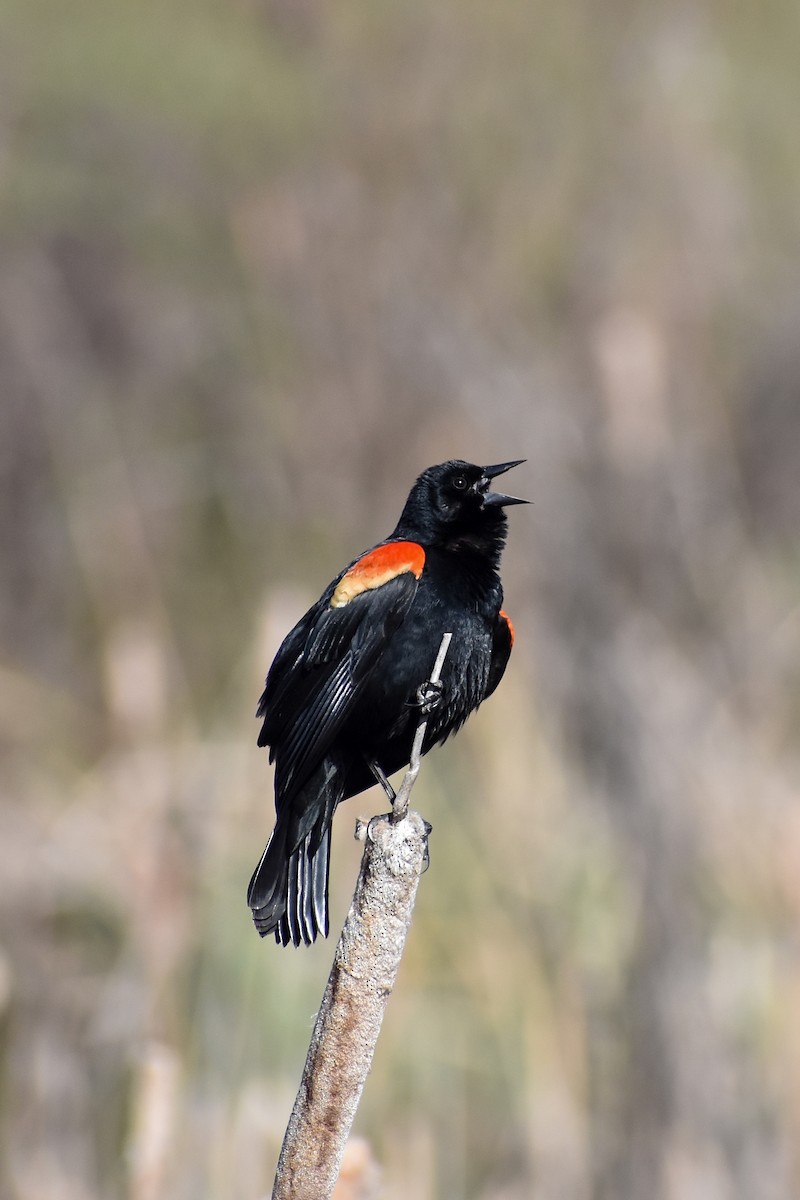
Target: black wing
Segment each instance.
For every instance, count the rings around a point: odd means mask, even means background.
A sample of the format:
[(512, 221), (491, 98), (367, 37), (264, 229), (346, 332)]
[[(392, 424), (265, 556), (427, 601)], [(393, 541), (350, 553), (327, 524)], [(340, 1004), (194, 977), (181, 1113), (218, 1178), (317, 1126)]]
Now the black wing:
[(257, 712), (264, 720), (258, 742), (270, 746), (270, 757), (276, 761), (276, 806), (279, 811), (290, 802), (325, 756), (349, 716), (370, 675), (413, 602), (418, 583), (415, 573), (404, 571), (380, 585), (366, 589), (338, 608), (330, 605), (333, 586), (287, 636), (271, 668)]

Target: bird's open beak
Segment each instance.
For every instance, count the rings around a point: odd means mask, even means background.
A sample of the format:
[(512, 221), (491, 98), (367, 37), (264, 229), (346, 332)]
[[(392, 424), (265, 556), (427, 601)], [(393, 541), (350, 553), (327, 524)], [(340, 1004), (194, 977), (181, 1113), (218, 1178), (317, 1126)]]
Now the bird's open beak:
[(482, 479), (478, 482), (477, 489), (482, 496), (483, 504), (498, 507), (530, 503), (527, 500), (497, 492), (488, 491), (489, 484), (492, 479), (527, 461), (523, 459), (482, 467)]

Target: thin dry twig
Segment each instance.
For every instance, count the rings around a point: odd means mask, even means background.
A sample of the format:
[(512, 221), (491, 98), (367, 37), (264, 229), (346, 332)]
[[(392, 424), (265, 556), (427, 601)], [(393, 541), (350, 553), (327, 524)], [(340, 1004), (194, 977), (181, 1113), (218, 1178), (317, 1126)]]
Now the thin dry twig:
[[(333, 1193), (346, 1143), (371, 1063), (389, 996), (393, 989), (411, 920), (419, 880), (427, 862), (428, 823), (416, 812), (408, 810), (408, 799), (419, 772), (422, 746), (428, 719), (427, 712), (421, 717), (415, 736), (409, 768), (403, 780), (392, 814), (375, 817), (365, 826), (360, 822), (356, 834), (365, 838), (365, 849), (353, 900), (335, 954), (334, 961), (313, 1032), (298, 1094), (290, 1117), (276, 1171), (272, 1200), (327, 1200)], [(443, 638), (430, 680), (437, 683), (451, 638), (449, 632)], [(404, 807), (399, 817), (396, 812), (400, 802)]]
[(129, 1187), (129, 1200), (160, 1200), (166, 1195), (171, 1153), (174, 1139), (179, 1089), (179, 1062), (176, 1053), (164, 1043), (151, 1040), (146, 1047), (136, 1083), (132, 1137), (128, 1155)]

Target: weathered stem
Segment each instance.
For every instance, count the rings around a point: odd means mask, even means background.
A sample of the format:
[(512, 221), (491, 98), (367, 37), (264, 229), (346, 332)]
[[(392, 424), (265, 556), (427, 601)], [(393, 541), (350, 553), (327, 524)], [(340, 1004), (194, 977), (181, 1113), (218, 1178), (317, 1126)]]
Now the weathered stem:
[[(418, 774), (427, 716), (422, 716), (416, 733), (410, 765), (402, 784), (392, 814), (375, 817), (361, 831), (366, 843), (353, 900), (342, 932), (312, 1036), (300, 1086), (288, 1124), (277, 1167), (271, 1200), (326, 1200), (333, 1194), (345, 1146), (372, 1060), (388, 999), (393, 989), (411, 920), (419, 879), (427, 863), (427, 841), (431, 826), (416, 812), (408, 810), (408, 798)], [(437, 683), (452, 635), (444, 635), (431, 679)], [(404, 807), (398, 816), (397, 804), (401, 799)]]
[(315, 1025), (297, 1098), (288, 1124), (276, 1172), (272, 1200), (324, 1200), (332, 1194), (338, 1175), (342, 1156), (371, 1063), (388, 999), (392, 991), (410, 923), (419, 880), (426, 860), (428, 825), (418, 813), (412, 812), (398, 825), (384, 815), (372, 818), (366, 829), (366, 845), (354, 898), (337, 947), (332, 968)]

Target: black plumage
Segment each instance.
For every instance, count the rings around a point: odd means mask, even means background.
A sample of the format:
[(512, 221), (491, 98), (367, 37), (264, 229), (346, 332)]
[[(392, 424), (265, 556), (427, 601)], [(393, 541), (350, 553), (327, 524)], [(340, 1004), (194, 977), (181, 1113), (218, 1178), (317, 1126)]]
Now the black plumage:
[(311, 942), (328, 931), (329, 828), (338, 803), (407, 765), (420, 714), (418, 692), (429, 678), (444, 632), (454, 635), (442, 671), (438, 700), (429, 717), (423, 753), (452, 734), (497, 686), (504, 672), (513, 642), (513, 626), (502, 609), (503, 595), (498, 569), (507, 529), (504, 507), (524, 501), (489, 490), (492, 479), (523, 460), (485, 467), (455, 460), (427, 469), (416, 481), (392, 535), (353, 561), (330, 585), (284, 640), (270, 669), (256, 715), (263, 719), (258, 744), (270, 747), (270, 760), (275, 762), (276, 825), (250, 883), (247, 896), (259, 934), (274, 932), (280, 944)]

